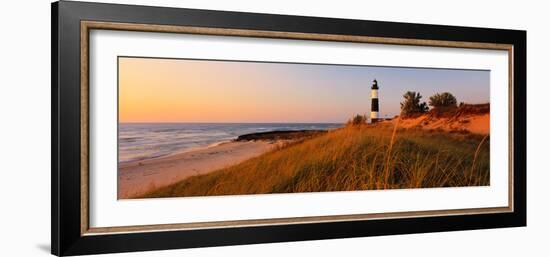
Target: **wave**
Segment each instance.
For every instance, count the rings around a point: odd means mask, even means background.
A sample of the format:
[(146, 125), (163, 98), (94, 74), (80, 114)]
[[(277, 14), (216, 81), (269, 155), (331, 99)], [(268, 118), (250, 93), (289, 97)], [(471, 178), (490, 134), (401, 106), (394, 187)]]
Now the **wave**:
[(238, 136), (246, 134), (271, 131), (290, 130), (329, 130), (343, 126), (343, 124), (322, 123), (314, 124), (261, 124), (263, 123), (254, 124), (242, 123), (221, 124), (205, 123), (207, 124), (193, 123), (153, 124), (119, 124), (119, 139), (118, 144), (119, 162), (123, 163), (131, 161), (156, 158), (175, 154), (218, 146), (236, 139)]

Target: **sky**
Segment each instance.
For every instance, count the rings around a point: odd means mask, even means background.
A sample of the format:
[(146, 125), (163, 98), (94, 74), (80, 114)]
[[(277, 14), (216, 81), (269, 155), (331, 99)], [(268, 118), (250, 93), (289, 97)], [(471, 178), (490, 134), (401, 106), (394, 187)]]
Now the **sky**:
[(369, 115), (371, 106), (370, 96), (372, 81), (377, 79), (379, 87), (380, 117), (392, 117), (400, 113), (400, 104), (406, 91), (420, 92), (423, 101), (428, 102), (429, 96), (439, 92), (450, 92), (456, 97), (458, 102), (473, 103), (489, 103), (490, 71), (366, 66), (312, 64), (247, 62), (206, 60), (119, 57), (119, 121), (123, 123), (130, 122), (199, 122), (240, 123), (343, 123), (356, 114), (364, 114)]

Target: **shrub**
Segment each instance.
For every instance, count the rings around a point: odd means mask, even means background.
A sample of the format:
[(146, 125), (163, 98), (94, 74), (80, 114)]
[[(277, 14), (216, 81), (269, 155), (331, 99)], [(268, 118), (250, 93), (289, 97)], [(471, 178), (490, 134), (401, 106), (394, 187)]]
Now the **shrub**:
[(443, 93), (438, 93), (434, 95), (429, 98), (429, 105), (433, 107), (434, 108), (452, 108), (457, 107), (457, 101), (455, 97), (450, 93), (449, 92), (445, 92)]
[(428, 107), (426, 103), (421, 101), (422, 96), (417, 92), (411, 91), (407, 91), (403, 96), (405, 100), (404, 101), (400, 103), (401, 107), (401, 115), (405, 117), (423, 113), (427, 111), (428, 111)]
[(357, 115), (352, 118), (353, 119), (348, 120), (347, 125), (350, 126), (358, 126), (363, 125), (367, 123), (367, 119), (366, 115), (361, 115), (357, 114)]

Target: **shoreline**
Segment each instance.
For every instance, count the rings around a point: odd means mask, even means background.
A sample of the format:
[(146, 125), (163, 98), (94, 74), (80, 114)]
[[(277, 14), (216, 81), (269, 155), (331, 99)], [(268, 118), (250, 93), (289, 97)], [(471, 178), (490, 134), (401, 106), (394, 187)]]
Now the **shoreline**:
[(152, 158), (124, 162), (118, 164), (118, 173), (117, 171), (118, 186), (117, 195), (118, 199), (132, 199), (159, 188), (173, 184), (192, 176), (205, 174), (240, 163), (268, 152), (286, 143), (301, 139), (308, 138), (328, 132), (326, 131), (316, 130), (302, 131), (279, 131), (261, 132), (242, 135), (231, 141), (222, 141), (206, 146), (166, 155)]
[(221, 145), (228, 143), (234, 142), (236, 140), (234, 139), (230, 140), (226, 140), (220, 141), (204, 146), (199, 146), (193, 147), (183, 150), (174, 151), (174, 152), (158, 156), (150, 157), (146, 157), (138, 159), (124, 161), (120, 161), (118, 164), (119, 168), (122, 165), (130, 163), (147, 161), (152, 160), (166, 158), (177, 155), (195, 151), (203, 150)]
[(204, 174), (230, 166), (234, 165), (262, 154), (275, 148), (277, 144), (264, 141), (251, 141), (247, 142), (230, 142), (216, 146), (204, 149), (200, 149), (151, 159), (121, 163), (118, 167), (118, 199), (128, 199), (137, 197), (152, 190), (175, 183), (179, 181), (192, 176)]

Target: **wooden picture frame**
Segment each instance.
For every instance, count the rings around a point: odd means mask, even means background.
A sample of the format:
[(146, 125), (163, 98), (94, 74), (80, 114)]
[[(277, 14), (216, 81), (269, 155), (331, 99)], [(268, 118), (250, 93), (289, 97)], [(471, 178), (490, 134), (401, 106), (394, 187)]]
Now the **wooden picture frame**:
[[(52, 255), (72, 255), (247, 244), (430, 232), (526, 226), (526, 31), (383, 22), (200, 10), (61, 1), (52, 4), (52, 238)], [(92, 29), (105, 30), (173, 33), (263, 38), (273, 38), (324, 41), (482, 49), (496, 49), (508, 51), (509, 82), (509, 187), (508, 191), (509, 205), (505, 207), (477, 208), (430, 211), (379, 213), (230, 221), (94, 228), (89, 226), (89, 129), (89, 34)]]

